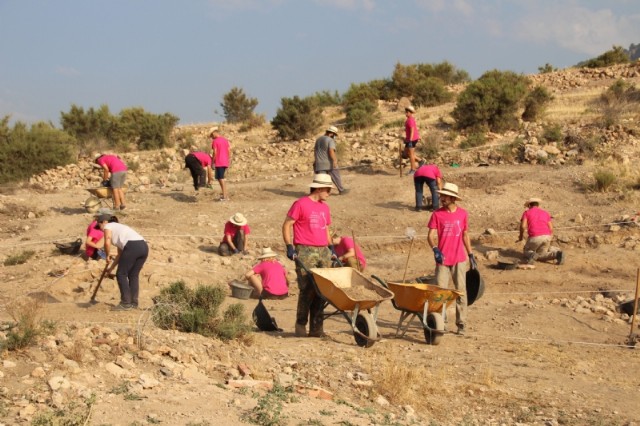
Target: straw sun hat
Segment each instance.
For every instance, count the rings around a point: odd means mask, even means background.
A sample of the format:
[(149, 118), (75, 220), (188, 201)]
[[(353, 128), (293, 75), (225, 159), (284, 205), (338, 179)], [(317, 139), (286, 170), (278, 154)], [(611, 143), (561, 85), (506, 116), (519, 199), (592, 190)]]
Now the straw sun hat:
[(231, 223), (237, 226), (243, 226), (247, 224), (247, 220), (244, 216), (244, 215), (240, 213), (236, 213), (229, 219)]
[(313, 182), (308, 186), (311, 188), (335, 188), (332, 182), (330, 175), (326, 174), (316, 174), (315, 173)]
[(533, 198), (529, 198), (526, 202), (525, 200), (524, 206), (528, 208), (531, 203), (537, 203), (539, 204), (543, 201), (539, 198), (531, 197)]
[(256, 258), (260, 260), (273, 257), (275, 257), (278, 255), (269, 247), (265, 247), (267, 248), (263, 248), (261, 254)]
[(439, 194), (451, 196), (456, 198), (460, 200), (462, 200), (462, 199), (459, 195), (458, 190), (458, 186), (452, 183), (445, 183), (442, 189), (437, 191)]

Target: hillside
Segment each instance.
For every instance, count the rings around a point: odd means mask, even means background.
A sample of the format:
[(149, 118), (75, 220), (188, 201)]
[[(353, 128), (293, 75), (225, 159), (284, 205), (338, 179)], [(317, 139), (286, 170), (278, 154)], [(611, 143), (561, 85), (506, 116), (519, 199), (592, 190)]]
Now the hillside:
[[(544, 120), (507, 134), (489, 134), (487, 146), (466, 150), (458, 149), (465, 136), (454, 133), (448, 125), (453, 104), (418, 111), (417, 118), (427, 142), (437, 146), (437, 160), (447, 180), (458, 184), (470, 219), (472, 242), (486, 286), (485, 295), (469, 309), (469, 329), (465, 337), (447, 333), (439, 345), (427, 345), (419, 322), (414, 320), (403, 338), (394, 338), (400, 313), (389, 302), (381, 303), (376, 322), (382, 339), (366, 350), (356, 345), (349, 323), (340, 315), (325, 321), (326, 338), (293, 337), (297, 287), (286, 300), (265, 302), (283, 332), (255, 332), (247, 341), (226, 343), (215, 339), (156, 328), (151, 320), (152, 299), (164, 285), (181, 279), (194, 287), (199, 284), (223, 285), (240, 277), (254, 264), (261, 246), (276, 249), (293, 279), (295, 266), (285, 256), (280, 227), (291, 202), (305, 194), (311, 177), (312, 139), (278, 143), (267, 127), (242, 134), (230, 125), (221, 127), (234, 146), (229, 178), (231, 202), (217, 202), (219, 187), (195, 197), (181, 151), (191, 144), (206, 146), (206, 124), (176, 128), (177, 148), (123, 154), (131, 170), (127, 214), (119, 218), (147, 238), (152, 252), (142, 272), (140, 311), (111, 312), (119, 297), (116, 282), (105, 279), (94, 305), (88, 302), (104, 264), (58, 253), (52, 243), (80, 238), (91, 218), (82, 205), (101, 178), (87, 160), (41, 174), (22, 187), (2, 189), (0, 197), (0, 261), (30, 249), (35, 253), (25, 264), (0, 267), (0, 318), (8, 322), (18, 303), (40, 300), (39, 316), (56, 324), (30, 348), (4, 353), (0, 373), (0, 424), (52, 424), (57, 412), (69, 424), (116, 425), (151, 424), (192, 425), (243, 424), (390, 425), (441, 424), (630, 425), (640, 422), (640, 382), (637, 378), (638, 353), (629, 344), (630, 316), (618, 310), (618, 304), (634, 295), (640, 247), (638, 172), (640, 117), (631, 115), (615, 128), (599, 128), (589, 102), (620, 77), (640, 85), (640, 64), (597, 70), (568, 70), (530, 77), (551, 89), (555, 97)], [(341, 135), (339, 157), (349, 194), (329, 198), (334, 227), (343, 235), (353, 235), (368, 257), (367, 274), (391, 281), (432, 275), (435, 261), (425, 239), (428, 213), (413, 211), (413, 179), (399, 175), (396, 158), (401, 128), (387, 125), (403, 118), (396, 104), (380, 104), (384, 122), (378, 129)], [(567, 253), (566, 265), (537, 263), (533, 269), (498, 270), (497, 258), (518, 258), (523, 247), (515, 241), (523, 201), (536, 195), (554, 216), (556, 243)], [(215, 254), (226, 220), (237, 211), (246, 215), (252, 230), (249, 254), (228, 259)], [(614, 173), (616, 180), (607, 192), (594, 191), (594, 174), (604, 169)], [(548, 144), (543, 135), (554, 125), (567, 137)], [(227, 298), (224, 304), (241, 303), (250, 314), (257, 301)], [(342, 118), (337, 111), (327, 113), (327, 124)], [(418, 234), (413, 244), (407, 237), (407, 228), (414, 228)], [(451, 330), (455, 311), (446, 312)]]

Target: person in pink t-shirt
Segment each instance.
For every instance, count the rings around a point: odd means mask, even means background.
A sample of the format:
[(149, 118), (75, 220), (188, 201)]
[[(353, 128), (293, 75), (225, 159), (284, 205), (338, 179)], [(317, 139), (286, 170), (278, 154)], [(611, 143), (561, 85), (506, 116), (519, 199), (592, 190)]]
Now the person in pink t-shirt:
[(199, 191), (199, 188), (204, 187), (207, 185), (211, 185), (212, 181), (212, 159), (210, 155), (206, 153), (193, 148), (191, 151), (185, 158), (185, 168), (189, 169), (192, 176), (195, 191)]
[(213, 154), (213, 162), (215, 169), (215, 179), (219, 182), (221, 189), (221, 196), (220, 201), (229, 201), (225, 179), (225, 173), (230, 164), (230, 145), (229, 141), (220, 135), (218, 126), (210, 129), (210, 136), (212, 140), (211, 146)]
[(430, 189), (432, 202), (430, 208), (433, 211), (439, 208), (439, 200), (438, 189), (442, 189), (442, 173), (436, 164), (426, 164), (419, 167), (414, 176), (415, 200), (415, 211), (421, 211), (423, 206), (423, 192), (424, 184), (426, 183)]
[(97, 260), (102, 259), (106, 259), (103, 249), (104, 245), (104, 232), (100, 228), (96, 220), (93, 220), (87, 228), (86, 232), (85, 249), (85, 254), (88, 260), (89, 259)]
[(433, 250), (436, 264), (436, 275), (437, 285), (447, 289), (452, 279), (455, 289), (464, 294), (456, 300), (456, 324), (458, 328), (458, 334), (464, 334), (465, 330), (467, 313), (466, 274), (470, 262), (472, 270), (478, 268), (473, 254), (468, 233), (468, 213), (456, 204), (456, 200), (461, 200), (457, 185), (450, 183), (445, 183), (442, 189), (438, 191), (441, 196), (441, 208), (433, 212), (428, 223), (428, 243)]
[(406, 120), (404, 124), (405, 130), (405, 137), (404, 142), (405, 146), (403, 154), (403, 158), (409, 158), (410, 162), (410, 169), (408, 174), (413, 174), (416, 170), (419, 164), (423, 161), (415, 155), (415, 148), (420, 140), (420, 136), (416, 121), (414, 116), (415, 110), (413, 106), (407, 106), (405, 109)]
[(297, 282), (300, 290), (297, 305), (295, 335), (299, 337), (307, 336), (306, 326), (309, 321), (309, 337), (320, 337), (324, 335), (323, 326), (323, 316), (324, 302), (317, 294), (305, 270), (301, 267), (300, 263), (307, 268), (316, 268), (331, 267), (332, 258), (337, 258), (331, 240), (331, 235), (329, 229), (331, 222), (330, 209), (326, 203), (334, 187), (331, 178), (328, 174), (315, 174), (313, 182), (309, 185), (310, 189), (310, 194), (295, 201), (289, 210), (282, 226), (283, 239), (287, 249), (287, 258), (296, 261)]
[(103, 185), (108, 186), (112, 188), (112, 195), (114, 207), (116, 209), (125, 210), (125, 197), (123, 188), (126, 181), (127, 171), (127, 167), (123, 161), (117, 156), (104, 154), (97, 157), (95, 161), (103, 170)]
[(358, 270), (362, 273), (366, 266), (366, 260), (360, 247), (356, 244), (352, 238), (345, 236), (340, 236), (334, 233), (332, 240), (336, 253), (339, 259), (344, 265)]
[(240, 213), (235, 213), (225, 225), (223, 239), (219, 245), (218, 252), (220, 256), (229, 256), (241, 253), (245, 254), (248, 247), (248, 236), (251, 232), (244, 215)]
[(288, 284), (286, 268), (277, 260), (277, 254), (269, 248), (264, 248), (258, 258), (261, 261), (245, 274), (245, 277), (254, 289), (252, 296), (253, 298), (274, 299), (283, 299), (288, 296), (289, 282)]
[(549, 213), (538, 206), (542, 201), (538, 198), (531, 198), (523, 205), (528, 209), (521, 215), (520, 226), (520, 230), (518, 242), (523, 241), (526, 230), (528, 237), (523, 250), (528, 264), (533, 264), (536, 260), (541, 261), (555, 260), (558, 265), (564, 264), (565, 254), (557, 247), (550, 245), (553, 237), (553, 228), (552, 219)]

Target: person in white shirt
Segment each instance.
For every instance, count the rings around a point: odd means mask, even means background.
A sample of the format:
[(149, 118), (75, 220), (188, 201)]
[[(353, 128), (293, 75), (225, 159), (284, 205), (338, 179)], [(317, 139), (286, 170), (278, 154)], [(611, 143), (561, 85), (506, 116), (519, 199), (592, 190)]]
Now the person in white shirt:
[[(117, 217), (107, 214), (98, 216), (97, 221), (100, 228), (104, 233), (104, 249), (107, 259), (114, 259), (107, 271), (109, 273), (117, 266), (116, 276), (121, 296), (120, 303), (112, 309), (118, 311), (138, 308), (139, 282), (139, 274), (149, 254), (148, 246), (143, 237), (131, 228), (118, 222)], [(113, 256), (114, 245), (117, 249), (117, 256)]]

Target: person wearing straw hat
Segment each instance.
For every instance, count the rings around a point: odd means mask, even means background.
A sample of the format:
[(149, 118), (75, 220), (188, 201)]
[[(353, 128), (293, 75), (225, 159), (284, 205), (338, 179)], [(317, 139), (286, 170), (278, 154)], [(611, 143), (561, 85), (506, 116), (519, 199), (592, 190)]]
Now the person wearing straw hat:
[(241, 213), (236, 213), (225, 223), (223, 239), (219, 245), (218, 252), (220, 256), (229, 256), (240, 253), (246, 253), (248, 245), (248, 236), (251, 232), (246, 217)]
[(337, 160), (335, 139), (338, 134), (338, 129), (334, 126), (329, 126), (326, 130), (324, 135), (321, 136), (316, 140), (314, 148), (314, 173), (318, 174), (322, 173), (330, 175), (333, 183), (338, 190), (340, 195), (346, 194), (349, 191), (343, 186)]
[(131, 228), (118, 222), (117, 217), (110, 214), (101, 214), (97, 219), (100, 228), (104, 233), (104, 248), (107, 259), (113, 258), (113, 246), (117, 247), (117, 254), (107, 270), (108, 275), (117, 266), (116, 278), (120, 292), (120, 303), (111, 310), (120, 311), (138, 308), (139, 284), (139, 275), (148, 257), (149, 249), (147, 244), (143, 237)]
[(405, 146), (403, 154), (403, 158), (409, 158), (410, 162), (410, 169), (408, 175), (414, 174), (422, 160), (417, 157), (415, 153), (415, 148), (420, 140), (420, 135), (414, 115), (416, 109), (410, 105), (405, 108), (406, 119), (404, 124), (405, 130), (405, 137), (404, 142)]
[(330, 176), (326, 174), (315, 174), (312, 182), (309, 186), (310, 194), (295, 201), (289, 210), (282, 226), (283, 239), (287, 250), (287, 258), (296, 261), (296, 270), (297, 280), (300, 292), (298, 297), (295, 330), (295, 335), (299, 337), (307, 336), (306, 326), (309, 322), (309, 337), (320, 337), (324, 336), (323, 325), (323, 300), (317, 295), (314, 287), (301, 264), (308, 268), (331, 267), (332, 258), (337, 258), (331, 240), (330, 228), (331, 222), (330, 208), (326, 203), (334, 186)]
[(536, 261), (544, 261), (555, 260), (557, 265), (563, 265), (565, 258), (565, 254), (557, 247), (550, 245), (553, 237), (553, 226), (551, 214), (539, 207), (542, 200), (538, 198), (530, 198), (523, 204), (526, 209), (521, 216), (518, 242), (523, 241), (526, 230), (528, 237), (523, 250), (525, 256), (528, 264), (532, 264)]
[(272, 299), (285, 299), (288, 295), (289, 284), (287, 278), (287, 272), (285, 268), (277, 259), (277, 254), (268, 247), (262, 249), (261, 255), (257, 258), (260, 262), (245, 274), (245, 278), (254, 289), (252, 293), (251, 297), (255, 298)]
[(190, 152), (185, 156), (185, 168), (189, 169), (192, 177), (194, 188), (197, 194), (200, 188), (212, 184), (212, 159), (210, 155), (204, 152), (198, 150), (194, 147), (192, 147)]
[(466, 278), (466, 273), (470, 265), (472, 269), (476, 269), (477, 265), (472, 250), (468, 233), (468, 212), (455, 203), (461, 199), (458, 190), (458, 186), (452, 183), (446, 183), (438, 191), (441, 197), (440, 203), (442, 207), (433, 212), (428, 223), (428, 243), (433, 251), (436, 264), (436, 277), (437, 285), (444, 288), (449, 288), (449, 282), (453, 281), (455, 289), (463, 293), (456, 301), (456, 322), (458, 335), (463, 335), (465, 331), (467, 311)]
[(101, 167), (103, 171), (103, 184), (112, 188), (112, 195), (114, 208), (117, 210), (123, 210), (126, 208), (125, 203), (125, 194), (123, 189), (126, 179), (128, 169), (124, 162), (116, 155), (101, 154), (95, 159), (95, 163)]
[(218, 180), (221, 190), (221, 196), (219, 201), (229, 201), (225, 179), (225, 174), (230, 164), (230, 144), (228, 140), (220, 135), (219, 128), (217, 127), (212, 127), (209, 131), (209, 135), (211, 139), (212, 156), (215, 169), (215, 179)]
[(354, 240), (350, 237), (334, 234), (332, 237), (332, 242), (339, 260), (341, 261), (343, 265), (364, 272), (366, 265), (366, 260), (359, 245), (355, 244)]

